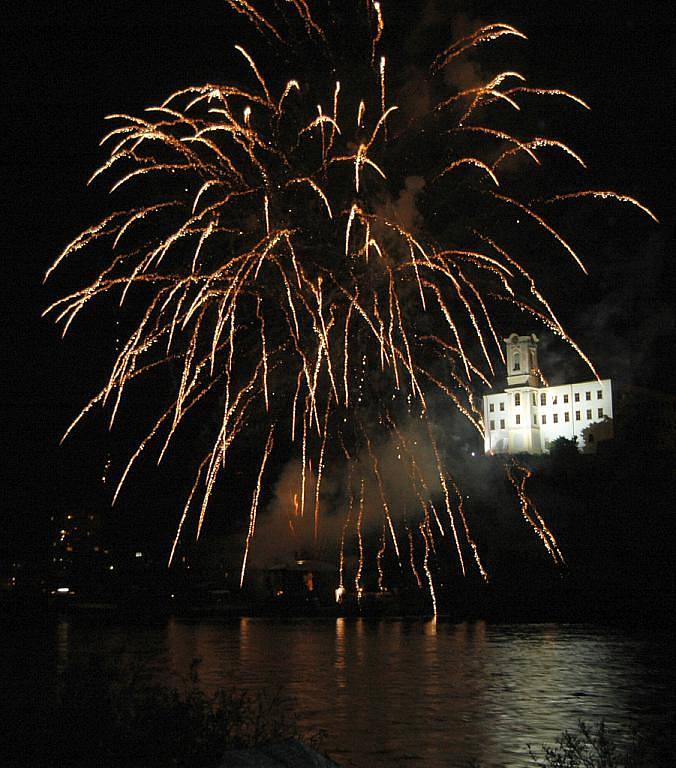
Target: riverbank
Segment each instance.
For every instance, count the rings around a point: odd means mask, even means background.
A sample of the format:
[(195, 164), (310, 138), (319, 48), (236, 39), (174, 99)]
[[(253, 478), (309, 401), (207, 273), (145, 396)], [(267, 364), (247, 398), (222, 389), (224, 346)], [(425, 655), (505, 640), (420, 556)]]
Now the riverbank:
[[(603, 625), (673, 627), (676, 622), (673, 593), (651, 581), (634, 579), (630, 584), (614, 569), (602, 574), (585, 570), (550, 570), (526, 574), (512, 573), (507, 578), (495, 579), (486, 584), (475, 579), (456, 579), (452, 583), (436, 588), (435, 596), (439, 620), (454, 622), (485, 620), (492, 623), (591, 623)], [(350, 594), (340, 603), (306, 599), (291, 600), (281, 599), (254, 600), (235, 594), (227, 600), (212, 601), (179, 594), (171, 596), (149, 590), (144, 593), (113, 600), (98, 596), (76, 594), (51, 596), (32, 593), (24, 597), (19, 593), (0, 595), (0, 617), (39, 621), (42, 615), (95, 615), (121, 618), (142, 615), (155, 619), (173, 616), (187, 620), (228, 620), (242, 617), (391, 618), (428, 618), (433, 616), (429, 592), (388, 590), (364, 594), (360, 600)]]

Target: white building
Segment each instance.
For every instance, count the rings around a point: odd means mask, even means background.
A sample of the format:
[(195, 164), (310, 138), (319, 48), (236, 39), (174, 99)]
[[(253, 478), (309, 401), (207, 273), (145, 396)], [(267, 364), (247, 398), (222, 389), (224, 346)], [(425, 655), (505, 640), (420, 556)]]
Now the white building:
[(596, 380), (552, 386), (546, 386), (538, 365), (537, 350), (538, 339), (535, 335), (523, 336), (513, 334), (505, 339), (507, 364), (507, 387), (503, 392), (489, 394), (483, 397), (483, 414), (485, 430), (485, 453), (512, 454), (523, 452), (538, 454), (548, 451), (550, 443), (558, 437), (577, 438), (577, 446), (586, 453), (595, 451), (597, 441), (613, 437), (613, 416), (611, 380)]

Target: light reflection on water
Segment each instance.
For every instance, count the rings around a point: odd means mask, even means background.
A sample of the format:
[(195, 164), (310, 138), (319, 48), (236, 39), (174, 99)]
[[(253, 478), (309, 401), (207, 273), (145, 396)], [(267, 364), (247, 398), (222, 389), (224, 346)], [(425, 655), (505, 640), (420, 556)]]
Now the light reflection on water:
[(276, 689), (293, 699), (302, 727), (328, 732), (324, 747), (342, 765), (375, 768), (383, 766), (465, 766), (472, 758), (487, 766), (524, 766), (529, 744), (553, 743), (563, 729), (574, 729), (579, 720), (605, 723), (625, 730), (638, 721), (659, 733), (671, 730), (676, 679), (667, 636), (640, 640), (623, 632), (591, 627), (558, 625), (488, 625), (483, 622), (450, 624), (418, 620), (315, 619), (281, 620), (242, 618), (225, 623), (209, 622), (189, 623), (174, 619), (152, 626), (99, 626), (64, 620), (56, 627), (52, 639), (59, 666), (83, 650), (95, 648), (133, 661), (146, 660), (161, 681), (174, 684), (187, 677), (192, 659), (201, 658), (199, 685), (209, 692), (221, 686)]

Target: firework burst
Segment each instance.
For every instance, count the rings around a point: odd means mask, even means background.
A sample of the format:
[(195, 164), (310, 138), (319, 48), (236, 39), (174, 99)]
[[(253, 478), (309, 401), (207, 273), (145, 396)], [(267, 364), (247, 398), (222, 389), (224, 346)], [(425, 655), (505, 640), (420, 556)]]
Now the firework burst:
[[(359, 561), (351, 580), (361, 593), (365, 547), (363, 528), (377, 506), (379, 588), (384, 589), (383, 558), (390, 556), (436, 599), (432, 566), (436, 537), (449, 537), (462, 574), (471, 564), (488, 579), (464, 511), (459, 486), (448, 470), (430, 415), (430, 401), (442, 399), (483, 433), (477, 392), (500, 375), (504, 359), (493, 307), (506, 301), (564, 339), (594, 368), (563, 328), (522, 259), (499, 233), (506, 216), (520, 217), (541, 248), (549, 241), (553, 258), (566, 258), (584, 271), (583, 261), (546, 217), (553, 206), (572, 197), (612, 198), (652, 214), (631, 198), (606, 191), (556, 191), (538, 204), (510, 190), (515, 158), (525, 161), (519, 175), (542, 170), (541, 150), (559, 152), (572, 163), (585, 163), (563, 142), (485, 125), (502, 110), (520, 111), (536, 97), (557, 98), (587, 109), (582, 99), (559, 89), (528, 88), (519, 72), (504, 71), (469, 89), (450, 92), (443, 75), (456, 59), (477, 46), (501, 38), (525, 37), (507, 24), (488, 24), (430, 58), (424, 81), (430, 104), (411, 118), (388, 91), (386, 15), (380, 3), (363, 0), (343, 3), (339, 14), (328, 2), (292, 0), (265, 10), (253, 0), (228, 0), (228, 5), (252, 25), (265, 52), (263, 66), (241, 45), (235, 49), (248, 73), (239, 84), (212, 83), (180, 89), (142, 116), (110, 115), (112, 128), (102, 140), (110, 155), (90, 180), (109, 183), (111, 192), (146, 201), (114, 212), (70, 242), (47, 273), (82, 249), (106, 248), (107, 264), (89, 285), (55, 302), (47, 311), (67, 329), (84, 308), (106, 293), (143, 310), (119, 353), (104, 388), (93, 397), (68, 431), (95, 406), (109, 406), (112, 425), (130, 383), (161, 367), (178, 372), (175, 391), (122, 472), (115, 498), (141, 453), (155, 445), (161, 461), (182, 426), (207, 403), (219, 414), (207, 454), (200, 456), (168, 562), (173, 559), (186, 522), (194, 514), (199, 537), (218, 477), (227, 472), (234, 442), (262, 433), (241, 573), (243, 583), (270, 457), (280, 439), (299, 467), (287, 524), (295, 536), (299, 521), (309, 517), (315, 543), (323, 533), (322, 484), (329, 461), (333, 474), (343, 471), (347, 500), (340, 538), (340, 581), (344, 584), (344, 547), (349, 535), (357, 536)], [(417, 505), (399, 531), (396, 503), (382, 467), (385, 445), (395, 452)], [(563, 560), (555, 539), (525, 493), (526, 469), (508, 468), (522, 512), (556, 562)], [(288, 69), (297, 49), (313, 66)], [(416, 422), (417, 440), (403, 425)], [(431, 454), (432, 473), (419, 451)]]

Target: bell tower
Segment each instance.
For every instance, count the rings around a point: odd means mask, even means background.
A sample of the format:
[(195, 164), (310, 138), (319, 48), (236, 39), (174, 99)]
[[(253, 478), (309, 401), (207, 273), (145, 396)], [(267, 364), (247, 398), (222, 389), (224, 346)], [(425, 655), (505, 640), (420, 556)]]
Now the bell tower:
[(539, 387), (541, 383), (537, 353), (538, 338), (534, 333), (523, 337), (514, 333), (504, 340), (506, 347), (507, 373), (507, 380), (508, 386), (524, 386)]

